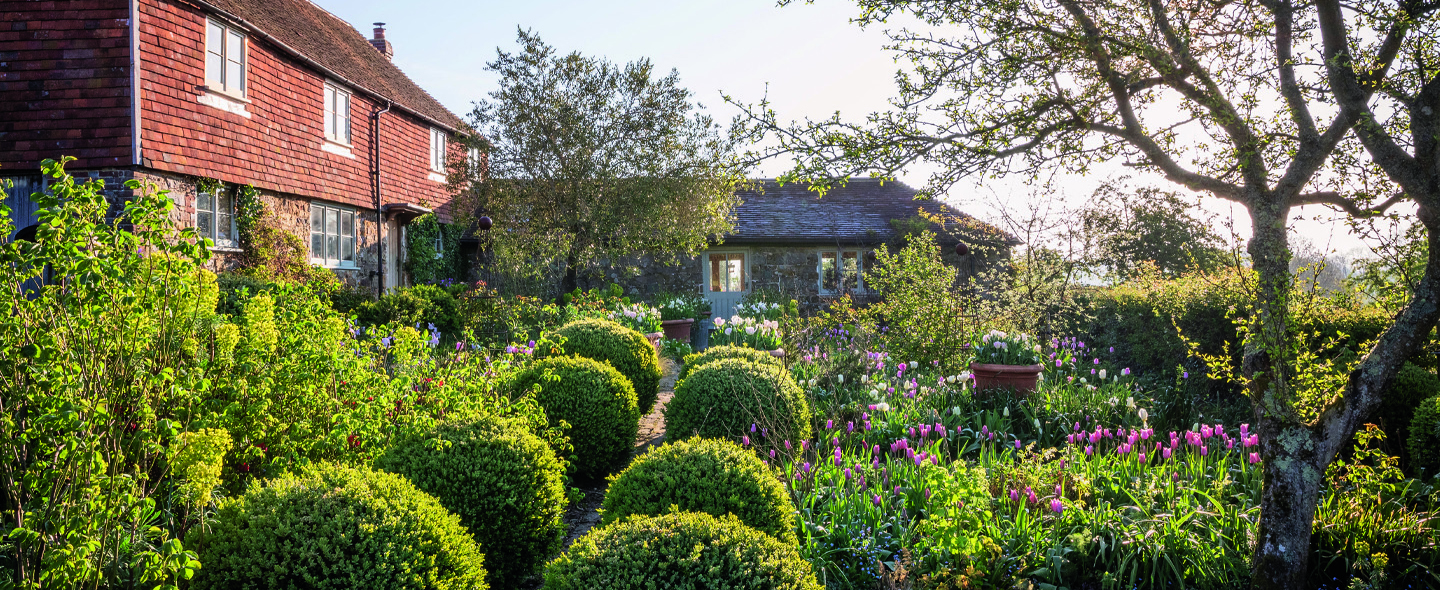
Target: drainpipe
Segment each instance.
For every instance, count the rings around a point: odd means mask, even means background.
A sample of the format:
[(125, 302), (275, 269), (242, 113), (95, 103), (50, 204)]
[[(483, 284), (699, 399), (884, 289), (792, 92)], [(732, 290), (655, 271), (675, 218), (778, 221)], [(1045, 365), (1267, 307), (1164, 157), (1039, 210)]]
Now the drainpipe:
[(372, 191), (373, 201), (376, 217), (376, 243), (379, 250), (378, 262), (377, 297), (383, 296), (385, 291), (386, 253), (387, 246), (384, 241), (382, 233), (382, 226), (384, 222), (382, 209), (380, 155), (380, 116), (390, 111), (392, 104), (387, 99), (386, 106), (383, 110), (372, 111), (370, 115), (371, 132), (370, 169), (372, 180)]

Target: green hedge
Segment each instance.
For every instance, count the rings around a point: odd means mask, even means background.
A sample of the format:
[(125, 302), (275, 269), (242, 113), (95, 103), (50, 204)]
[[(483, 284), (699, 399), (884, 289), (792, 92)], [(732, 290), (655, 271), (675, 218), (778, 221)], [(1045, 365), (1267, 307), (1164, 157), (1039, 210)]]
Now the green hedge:
[(762, 364), (782, 365), (778, 359), (767, 351), (762, 351), (747, 347), (722, 345), (708, 348), (701, 352), (688, 355), (683, 359), (683, 364), (678, 379), (684, 379), (691, 372), (698, 367), (713, 361), (736, 358)]
[[(747, 436), (758, 446), (780, 445), (787, 440), (795, 444), (811, 437), (810, 409), (803, 392), (787, 371), (772, 364), (758, 364), (739, 359), (728, 359), (711, 362), (696, 369), (676, 387), (674, 396), (665, 408), (665, 424), (668, 437), (686, 437), (697, 434), (709, 438), (725, 438), (739, 443)], [(762, 441), (759, 435), (768, 430), (769, 437)], [(751, 433), (752, 426), (756, 427), (756, 433)]]
[(733, 514), (747, 525), (777, 538), (791, 546), (797, 543), (794, 518), (794, 508), (787, 491), (771, 470), (754, 453), (728, 441), (695, 437), (656, 448), (634, 460), (628, 468), (613, 478), (604, 498), (601, 524), (605, 525), (632, 515), (658, 516), (672, 511), (701, 512), (717, 516)]
[(487, 551), (486, 561), (491, 587), (512, 588), (537, 571), (544, 560), (558, 551), (567, 528), (561, 520), (567, 506), (562, 465), (548, 445), (517, 421), (486, 415), (468, 424), (442, 424), (430, 433), (401, 440), (375, 461), (378, 468), (405, 476), (420, 489), (435, 496), (446, 508), (460, 516), (461, 522)]
[(809, 563), (801, 558), (796, 548), (745, 525), (732, 515), (719, 519), (707, 514), (680, 512), (654, 517), (638, 516), (596, 529), (578, 540), (564, 555), (546, 566), (545, 590), (634, 589), (700, 590), (722, 589), (821, 590)]
[(566, 432), (575, 452), (573, 463), (579, 473), (589, 476), (605, 476), (629, 459), (638, 430), (639, 414), (634, 390), (629, 380), (607, 363), (577, 356), (543, 358), (516, 375), (510, 387), (515, 395), (526, 395), (538, 384), (537, 400), (544, 409), (552, 426), (564, 420), (571, 428)]
[(357, 319), (362, 325), (381, 326), (389, 324), (425, 328), (427, 324), (433, 324), (445, 338), (458, 338), (463, 327), (455, 293), (464, 287), (447, 288), (434, 285), (419, 285), (411, 287), (393, 289), (378, 299), (361, 304), (355, 311)]
[(453, 514), (402, 476), (365, 469), (321, 464), (300, 476), (287, 476), (251, 487), (244, 495), (221, 503), (208, 528), (195, 528), (185, 541), (198, 552), (203, 565), (192, 583), (197, 590), (213, 588), (287, 589), (292, 588), (337, 589), (366, 588), (418, 589), (487, 588), (481, 550)]
[(553, 335), (565, 337), (564, 349), (566, 353), (609, 363), (630, 380), (636, 393), (638, 406), (642, 415), (647, 414), (651, 411), (658, 396), (659, 381), (661, 376), (658, 354), (643, 334), (614, 322), (601, 319), (586, 319), (569, 323), (556, 330)]

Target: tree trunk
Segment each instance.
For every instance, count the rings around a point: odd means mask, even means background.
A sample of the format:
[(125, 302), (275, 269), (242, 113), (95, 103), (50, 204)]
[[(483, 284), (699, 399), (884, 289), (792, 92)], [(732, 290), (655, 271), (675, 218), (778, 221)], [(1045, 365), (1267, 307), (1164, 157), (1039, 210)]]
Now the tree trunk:
[(572, 250), (566, 257), (565, 273), (562, 280), (561, 287), (561, 296), (572, 292), (578, 288), (578, 255)]
[(1264, 461), (1264, 482), (1257, 539), (1252, 566), (1252, 587), (1258, 590), (1303, 588), (1308, 558), (1312, 522), (1323, 471), (1329, 457), (1323, 457), (1314, 432), (1298, 423), (1289, 382), (1289, 356), (1288, 301), (1292, 290), (1286, 229), (1289, 208), (1271, 194), (1252, 198), (1251, 214), (1254, 230), (1248, 248), (1258, 281), (1255, 297), (1255, 311), (1244, 351), (1243, 372), (1250, 381), (1249, 390)]

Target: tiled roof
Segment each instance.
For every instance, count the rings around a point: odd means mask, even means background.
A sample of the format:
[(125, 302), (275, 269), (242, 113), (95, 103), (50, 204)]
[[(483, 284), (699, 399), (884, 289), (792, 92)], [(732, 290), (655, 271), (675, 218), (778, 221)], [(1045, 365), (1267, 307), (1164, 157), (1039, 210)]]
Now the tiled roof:
[(208, 5), (258, 32), (259, 36), (302, 59), (311, 61), (361, 90), (393, 102), (400, 108), (454, 130), (463, 129), (464, 123), (408, 77), (388, 58), (382, 54), (358, 31), (348, 23), (307, 0), (196, 0), (200, 5)]
[[(895, 219), (908, 219), (916, 216), (920, 210), (968, 219), (973, 218), (936, 200), (914, 198), (918, 191), (900, 182), (868, 178), (852, 178), (845, 186), (829, 189), (822, 198), (802, 183), (788, 183), (783, 186), (772, 180), (759, 181), (761, 191), (740, 191), (742, 204), (735, 209), (736, 221), (734, 231), (723, 239), (728, 244), (764, 243), (871, 244), (893, 240), (899, 235), (890, 222)], [(981, 224), (988, 231), (1002, 235), (997, 229)]]

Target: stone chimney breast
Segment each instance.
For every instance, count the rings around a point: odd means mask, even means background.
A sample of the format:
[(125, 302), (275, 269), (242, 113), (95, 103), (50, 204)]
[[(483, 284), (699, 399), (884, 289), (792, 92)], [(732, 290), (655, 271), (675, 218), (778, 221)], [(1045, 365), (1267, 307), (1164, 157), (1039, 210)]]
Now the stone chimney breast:
[(373, 31), (373, 38), (369, 40), (370, 44), (388, 58), (393, 58), (393, 45), (385, 39), (385, 23), (381, 22), (376, 22)]

